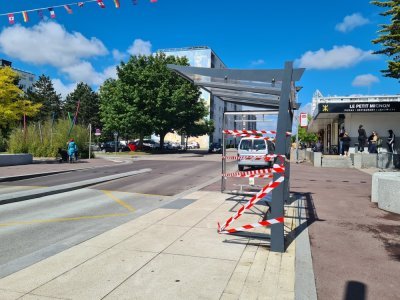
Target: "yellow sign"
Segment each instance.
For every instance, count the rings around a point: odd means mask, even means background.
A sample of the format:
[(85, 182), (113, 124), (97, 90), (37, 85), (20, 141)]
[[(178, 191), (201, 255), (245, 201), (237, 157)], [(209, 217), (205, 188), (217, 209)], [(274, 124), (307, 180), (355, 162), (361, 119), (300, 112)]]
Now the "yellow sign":
[(322, 111), (324, 112), (328, 112), (329, 110), (328, 109), (328, 105), (323, 105), (323, 107)]

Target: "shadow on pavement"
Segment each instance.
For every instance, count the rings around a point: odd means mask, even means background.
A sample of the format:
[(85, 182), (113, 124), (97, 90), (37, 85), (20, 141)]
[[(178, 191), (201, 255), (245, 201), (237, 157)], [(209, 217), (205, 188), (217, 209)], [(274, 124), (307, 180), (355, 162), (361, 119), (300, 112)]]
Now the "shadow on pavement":
[(356, 281), (347, 281), (346, 284), (345, 294), (343, 299), (346, 300), (364, 300), (366, 299), (367, 291), (367, 287), (364, 283)]
[[(304, 220), (304, 214), (305, 216), (306, 222), (302, 222), (295, 228), (291, 231), (287, 233), (285, 240), (285, 249), (287, 249), (291, 244), (307, 227), (311, 226), (314, 222), (319, 221), (326, 221), (319, 218), (316, 210), (312, 195), (312, 193), (298, 193), (294, 192), (293, 196), (291, 199), (289, 204), (293, 203), (294, 201), (298, 200), (296, 208), (297, 210), (297, 216), (300, 220), (300, 221)], [(306, 201), (298, 201), (302, 199)], [(304, 203), (305, 207), (301, 205)]]

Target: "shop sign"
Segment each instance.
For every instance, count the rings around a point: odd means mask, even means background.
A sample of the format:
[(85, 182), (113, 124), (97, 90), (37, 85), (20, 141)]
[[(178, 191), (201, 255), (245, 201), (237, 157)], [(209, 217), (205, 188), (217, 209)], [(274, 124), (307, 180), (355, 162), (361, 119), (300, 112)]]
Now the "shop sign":
[(320, 113), (343, 113), (376, 112), (400, 112), (400, 102), (356, 102), (352, 103), (346, 102), (348, 103), (319, 103), (318, 108)]
[(308, 127), (308, 120), (307, 113), (301, 113), (300, 116), (300, 126), (303, 127)]

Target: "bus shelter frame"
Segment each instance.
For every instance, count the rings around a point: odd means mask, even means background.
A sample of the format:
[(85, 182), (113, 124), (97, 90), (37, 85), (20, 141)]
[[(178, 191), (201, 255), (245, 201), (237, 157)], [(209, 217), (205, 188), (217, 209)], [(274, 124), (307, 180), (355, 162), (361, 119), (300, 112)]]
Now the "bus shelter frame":
[[(269, 217), (274, 218), (280, 217), (284, 215), (284, 203), (289, 200), (290, 174), (290, 136), (286, 133), (291, 131), (292, 127), (294, 112), (299, 106), (296, 102), (296, 96), (297, 90), (295, 82), (300, 80), (303, 74), (305, 69), (301, 68), (293, 69), (293, 62), (289, 61), (284, 64), (284, 69), (244, 70), (223, 68), (219, 69), (172, 65), (168, 65), (169, 68), (188, 80), (219, 98), (223, 101), (265, 109), (276, 110), (278, 113), (276, 141), (276, 153), (284, 155), (287, 159), (285, 162), (285, 178), (284, 182), (274, 189), (272, 193), (271, 211)], [(270, 250), (276, 252), (285, 252), (284, 223), (279, 223), (271, 226), (271, 243)], [(274, 181), (282, 175), (275, 173), (273, 179)], [(225, 146), (222, 153), (226, 153)]]

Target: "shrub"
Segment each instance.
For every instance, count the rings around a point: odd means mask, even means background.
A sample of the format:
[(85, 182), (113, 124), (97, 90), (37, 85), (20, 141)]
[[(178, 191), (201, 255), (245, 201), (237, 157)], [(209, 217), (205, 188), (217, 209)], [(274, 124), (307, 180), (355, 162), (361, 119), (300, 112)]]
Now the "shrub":
[(52, 125), (50, 121), (43, 123), (45, 124), (36, 123), (30, 124), (27, 128), (26, 133), (21, 127), (14, 129), (10, 136), (8, 146), (8, 151), (11, 153), (30, 153), (36, 157), (56, 157), (58, 153), (58, 148), (67, 149), (67, 143), (70, 138), (74, 138), (79, 150), (80, 156), (82, 158), (88, 158), (88, 149), (89, 133), (86, 127), (75, 124), (69, 136), (70, 124), (68, 120), (61, 120)]

